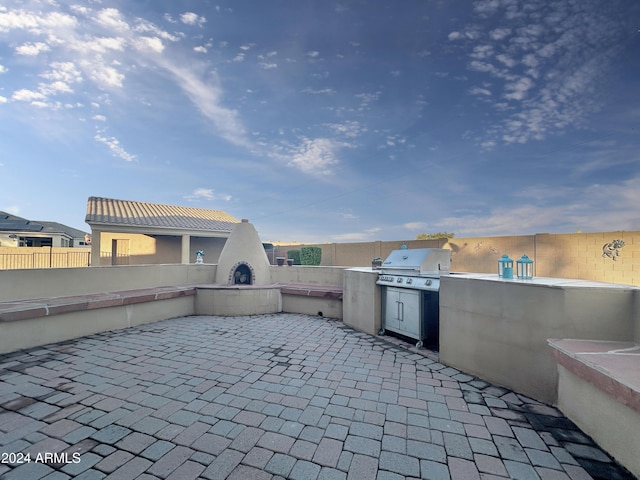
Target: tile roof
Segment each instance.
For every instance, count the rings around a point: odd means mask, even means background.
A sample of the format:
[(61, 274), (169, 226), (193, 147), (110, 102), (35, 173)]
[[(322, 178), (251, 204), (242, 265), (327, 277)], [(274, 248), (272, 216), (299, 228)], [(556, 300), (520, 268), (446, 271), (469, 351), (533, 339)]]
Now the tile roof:
[(230, 232), (234, 226), (239, 220), (223, 211), (134, 201), (122, 200), (98, 197), (89, 197), (87, 207), (86, 222), (94, 225), (98, 224), (109, 225), (152, 227), (167, 229), (212, 231), (221, 232)]

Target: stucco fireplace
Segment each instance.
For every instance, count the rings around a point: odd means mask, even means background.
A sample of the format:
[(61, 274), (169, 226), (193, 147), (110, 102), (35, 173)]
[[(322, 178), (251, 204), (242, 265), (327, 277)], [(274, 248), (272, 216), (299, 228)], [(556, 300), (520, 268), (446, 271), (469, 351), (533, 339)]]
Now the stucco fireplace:
[(255, 228), (247, 219), (243, 219), (240, 223), (236, 224), (225, 244), (219, 257), (215, 283), (225, 285), (265, 285), (271, 283), (268, 258)]
[(196, 300), (198, 313), (229, 316), (255, 315), (265, 313), (275, 313), (282, 310), (281, 292), (279, 286), (272, 284), (271, 280), (269, 260), (255, 228), (248, 220), (243, 219), (240, 223), (236, 224), (225, 244), (220, 254), (216, 271), (214, 285), (207, 286), (199, 290)]

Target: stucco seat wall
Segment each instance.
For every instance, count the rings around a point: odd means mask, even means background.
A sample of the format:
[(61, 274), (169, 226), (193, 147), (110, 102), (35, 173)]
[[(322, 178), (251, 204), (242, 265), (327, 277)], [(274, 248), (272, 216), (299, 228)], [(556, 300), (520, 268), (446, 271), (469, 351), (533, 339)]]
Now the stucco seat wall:
[(565, 339), (550, 339), (548, 342), (552, 353), (558, 364), (558, 408), (586, 433), (590, 435), (599, 445), (640, 479), (640, 456), (638, 456), (638, 433), (640, 426), (640, 345), (633, 342), (620, 342)]
[(20, 301), (0, 302), (0, 354), (107, 331), (119, 329), (179, 316), (189, 315), (193, 313), (196, 290), (193, 286), (171, 286), (147, 289), (61, 297), (44, 298)]

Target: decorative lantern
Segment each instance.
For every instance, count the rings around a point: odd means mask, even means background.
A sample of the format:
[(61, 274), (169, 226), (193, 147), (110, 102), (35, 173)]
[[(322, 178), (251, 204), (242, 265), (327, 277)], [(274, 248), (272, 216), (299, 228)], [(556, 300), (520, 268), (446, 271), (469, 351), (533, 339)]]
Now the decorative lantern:
[(516, 262), (517, 266), (517, 277), (520, 279), (533, 279), (533, 269), (534, 261), (530, 259), (527, 255), (524, 255)]
[(513, 279), (513, 259), (509, 258), (507, 254), (504, 254), (498, 261), (498, 276), (507, 279)]
[(196, 264), (203, 264), (204, 251), (200, 250), (196, 251)]

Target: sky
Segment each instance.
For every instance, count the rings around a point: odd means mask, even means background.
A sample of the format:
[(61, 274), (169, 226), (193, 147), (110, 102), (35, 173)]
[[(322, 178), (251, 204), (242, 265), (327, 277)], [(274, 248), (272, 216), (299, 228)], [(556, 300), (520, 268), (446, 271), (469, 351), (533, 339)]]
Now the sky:
[(169, 0), (4, 0), (0, 5), (0, 210), (30, 219), (59, 222), (84, 231), (87, 199), (94, 196), (221, 210), (254, 223), (263, 241), (336, 242), (412, 239), (421, 233), (448, 232), (463, 237), (640, 230), (640, 2), (635, 0), (294, 0), (173, 1)]

